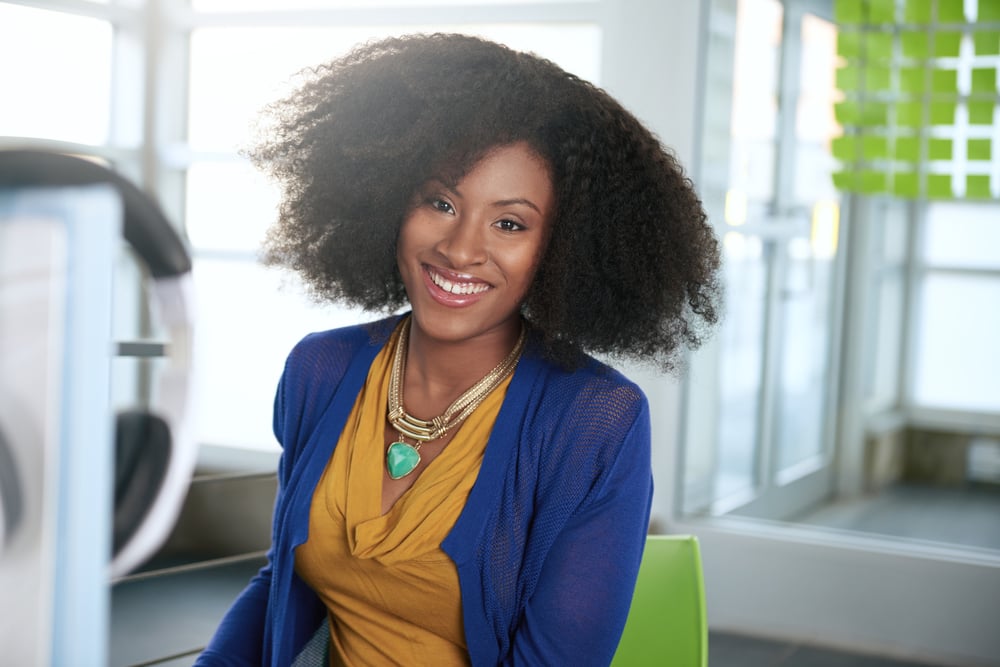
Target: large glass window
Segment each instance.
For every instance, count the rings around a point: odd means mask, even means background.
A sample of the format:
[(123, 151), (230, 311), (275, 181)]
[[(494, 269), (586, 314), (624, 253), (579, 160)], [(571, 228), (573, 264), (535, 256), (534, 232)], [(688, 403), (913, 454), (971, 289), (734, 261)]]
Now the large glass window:
[(0, 135), (40, 138), (100, 146), (107, 141), (111, 116), (112, 27), (109, 22), (95, 18), (8, 4), (0, 4), (0, 86), (4, 100), (0, 109)]
[[(977, 438), (994, 438), (1000, 414), (1000, 355), (995, 351), (1000, 328), (1000, 211), (995, 197), (960, 202), (938, 192), (931, 198), (906, 199), (886, 192), (840, 193), (832, 177), (841, 167), (833, 147), (851, 127), (839, 125), (833, 111), (845, 94), (836, 90), (844, 42), (829, 14), (834, 4), (810, 0), (711, 0), (709, 14), (701, 172), (698, 178), (709, 214), (719, 227), (724, 246), (725, 314), (717, 339), (693, 356), (687, 399), (682, 506), (685, 514), (730, 514), (830, 526), (822, 512), (850, 507), (858, 513), (840, 525), (862, 526), (860, 504), (911, 484), (946, 484), (996, 478), (973, 472)], [(980, 126), (965, 147), (978, 150), (975, 168), (983, 172), (1000, 125)], [(979, 55), (970, 62), (983, 95), (995, 92), (992, 62)], [(969, 60), (975, 40), (955, 32), (956, 60)], [(929, 461), (948, 462), (950, 473), (936, 477)], [(723, 136), (718, 117), (725, 111), (732, 120)], [(839, 7), (868, 7), (844, 1)], [(961, 76), (959, 89), (970, 90)]]
[[(601, 62), (601, 30), (592, 23), (563, 23), (417, 24), (339, 27), (327, 26), (214, 26), (196, 27), (190, 36), (188, 143), (194, 157), (186, 172), (185, 226), (195, 252), (195, 279), (199, 304), (197, 370), (199, 403), (205, 407), (199, 416), (198, 437), (204, 443), (263, 449), (275, 447), (270, 427), (273, 392), (287, 352), (302, 335), (374, 317), (355, 310), (312, 304), (294, 278), (256, 264), (256, 251), (268, 225), (275, 219), (279, 196), (276, 188), (235, 154), (253, 140), (254, 119), (265, 105), (292, 90), (299, 71), (327, 61), (364, 41), (395, 34), (441, 30), (476, 34), (548, 57), (579, 76), (598, 82)], [(217, 10), (232, 8), (223, 2), (202, 0), (194, 7)]]

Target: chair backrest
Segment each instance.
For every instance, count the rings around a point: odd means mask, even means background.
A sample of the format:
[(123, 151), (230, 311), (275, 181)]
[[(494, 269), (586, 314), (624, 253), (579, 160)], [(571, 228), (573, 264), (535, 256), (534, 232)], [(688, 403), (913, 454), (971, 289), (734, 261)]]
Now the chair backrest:
[(697, 539), (693, 536), (667, 535), (652, 535), (647, 538), (632, 604), (620, 643), (612, 663), (612, 667), (707, 667), (707, 628), (701, 559)]

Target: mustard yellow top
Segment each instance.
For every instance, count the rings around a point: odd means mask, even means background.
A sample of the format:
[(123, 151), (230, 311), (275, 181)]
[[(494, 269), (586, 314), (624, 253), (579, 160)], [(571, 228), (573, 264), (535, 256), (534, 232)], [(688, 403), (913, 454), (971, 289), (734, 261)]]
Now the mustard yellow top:
[(331, 665), (470, 665), (463, 629), (460, 590), (456, 568), (440, 546), (462, 511), (481, 464), (486, 443), (511, 379), (504, 380), (459, 428), (454, 437), (385, 515), (381, 515), (381, 493), (385, 452), (383, 430), (386, 416), (388, 384), (397, 330), (375, 360), (315, 492), (310, 511), (308, 541), (295, 550), (295, 570), (316, 591), (328, 609), (331, 639)]

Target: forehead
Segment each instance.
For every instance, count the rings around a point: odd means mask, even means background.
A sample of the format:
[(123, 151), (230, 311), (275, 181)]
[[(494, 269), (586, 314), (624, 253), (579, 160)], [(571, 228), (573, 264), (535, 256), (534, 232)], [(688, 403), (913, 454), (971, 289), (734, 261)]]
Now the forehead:
[(539, 208), (543, 202), (549, 208), (554, 198), (551, 170), (546, 160), (542, 157), (526, 142), (519, 142), (512, 144), (498, 146), (489, 150), (453, 183), (447, 185), (464, 194), (464, 190), (470, 190), (488, 195), (495, 194), (504, 198), (530, 198)]

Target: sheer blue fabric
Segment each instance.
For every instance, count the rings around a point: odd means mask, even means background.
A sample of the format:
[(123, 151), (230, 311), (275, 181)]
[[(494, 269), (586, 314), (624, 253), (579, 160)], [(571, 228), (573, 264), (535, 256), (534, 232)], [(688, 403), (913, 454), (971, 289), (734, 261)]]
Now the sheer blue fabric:
[[(530, 338), (491, 433), (481, 469), (464, 510), (441, 547), (457, 565), (462, 596), (464, 629), (473, 665), (609, 665), (627, 616), (647, 530), (652, 490), (648, 404), (640, 389), (616, 371), (591, 359), (582, 367), (568, 372), (543, 358), (538, 342)], [(311, 497), (374, 358), (399, 319), (391, 318), (368, 325), (310, 334), (289, 355), (275, 401), (274, 430), (283, 447), (269, 561), (232, 606), (196, 665), (291, 665), (325, 620), (325, 608), (294, 572), (294, 548), (306, 541)]]

